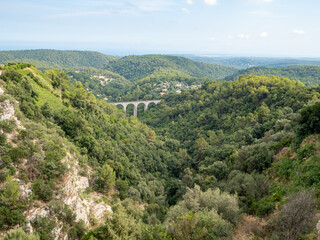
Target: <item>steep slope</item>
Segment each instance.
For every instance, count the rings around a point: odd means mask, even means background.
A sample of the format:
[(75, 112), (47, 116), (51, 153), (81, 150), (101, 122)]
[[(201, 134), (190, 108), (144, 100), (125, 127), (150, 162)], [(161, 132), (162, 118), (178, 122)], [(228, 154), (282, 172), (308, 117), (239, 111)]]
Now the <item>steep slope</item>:
[(97, 52), (87, 51), (65, 51), (57, 50), (40, 49), (36, 50), (28, 50), (6, 51), (0, 51), (0, 63), (17, 62), (27, 62), (31, 63), (40, 68), (59, 68), (86, 67), (100, 67), (107, 61), (111, 60), (115, 60), (117, 57), (105, 55), (101, 53)]
[(104, 67), (105, 69), (119, 74), (132, 81), (135, 81), (139, 79), (144, 78), (154, 73), (160, 72), (164, 74), (167, 71), (174, 70), (192, 77), (205, 77), (217, 79), (221, 79), (227, 76), (236, 72), (235, 68), (216, 65), (212, 65), (193, 61), (185, 58), (167, 55), (144, 55), (140, 56), (127, 56), (113, 61), (109, 61)]
[(316, 66), (302, 66), (298, 67), (275, 68), (260, 67), (256, 67), (250, 68), (243, 70), (241, 70), (237, 73), (236, 74), (225, 77), (224, 80), (229, 81), (237, 80), (242, 75), (250, 75), (250, 74), (262, 76), (270, 76), (274, 75), (274, 76), (290, 78), (292, 80), (298, 80), (304, 83), (305, 85), (310, 86), (319, 86), (320, 84), (320, 67)]
[[(1, 216), (0, 220), (1, 232), (13, 227), (28, 225), (26, 230), (35, 231), (40, 234), (41, 239), (54, 239), (68, 235), (72, 239), (78, 239), (91, 226), (101, 223), (105, 214), (112, 211), (108, 204), (114, 198), (122, 199), (129, 197), (139, 201), (157, 204), (159, 207), (165, 205), (165, 179), (169, 174), (171, 162), (174, 157), (164, 143), (156, 138), (153, 131), (133, 118), (126, 119), (114, 106), (98, 100), (78, 83), (74, 85), (67, 81), (65, 73), (53, 69), (42, 73), (30, 64), (13, 64), (4, 67), (0, 80), (1, 92), (1, 120), (0, 177), (1, 191), (0, 208)], [(13, 196), (10, 191), (16, 192)]]

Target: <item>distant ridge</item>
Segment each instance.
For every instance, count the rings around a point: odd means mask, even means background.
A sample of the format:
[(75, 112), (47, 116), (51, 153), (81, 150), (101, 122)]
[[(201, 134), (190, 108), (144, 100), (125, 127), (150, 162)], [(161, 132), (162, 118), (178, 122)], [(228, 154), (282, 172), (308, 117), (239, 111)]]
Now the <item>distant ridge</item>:
[(133, 55), (124, 57), (114, 60), (110, 61), (105, 64), (104, 69), (109, 71), (114, 72), (124, 77), (129, 80), (134, 81), (141, 79), (156, 73), (177, 72), (181, 73), (180, 74), (198, 78), (205, 77), (217, 79), (222, 79), (227, 76), (234, 74), (239, 70), (229, 66), (225, 66), (210, 64), (205, 63), (191, 60), (187, 58), (170, 55), (163, 55), (153, 54), (151, 55)]
[(24, 50), (4, 51), (0, 51), (0, 63), (17, 62), (27, 62), (31, 63), (40, 68), (61, 68), (84, 67), (100, 67), (107, 61), (113, 60), (117, 59), (117, 57), (106, 55), (98, 52), (92, 51), (61, 50), (43, 49), (37, 49), (35, 50)]

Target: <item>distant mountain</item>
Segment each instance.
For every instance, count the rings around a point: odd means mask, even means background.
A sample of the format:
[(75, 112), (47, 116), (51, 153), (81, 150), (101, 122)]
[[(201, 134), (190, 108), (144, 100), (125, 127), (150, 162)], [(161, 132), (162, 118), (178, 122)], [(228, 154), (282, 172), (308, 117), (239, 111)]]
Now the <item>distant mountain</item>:
[(73, 51), (69, 50), (67, 51), (56, 50), (40, 49), (35, 50), (28, 50), (6, 51), (0, 51), (0, 63), (17, 62), (27, 62), (31, 63), (40, 68), (61, 68), (84, 67), (100, 67), (107, 61), (114, 60), (118, 58), (116, 57), (102, 54), (102, 53), (90, 51)]
[(205, 63), (222, 65), (235, 67), (239, 68), (244, 69), (252, 67), (272, 67), (281, 68), (285, 67), (306, 66), (320, 66), (320, 59), (316, 59), (296, 58), (298, 59), (290, 58), (278, 58), (256, 57), (212, 57), (208, 56), (188, 55), (177, 55), (196, 61), (204, 62)]
[(319, 86), (320, 84), (320, 66), (301, 66), (299, 67), (274, 68), (262, 67), (256, 67), (250, 68), (243, 70), (241, 70), (237, 73), (233, 75), (228, 76), (223, 80), (230, 81), (237, 80), (242, 75), (248, 75), (250, 74), (262, 76), (270, 76), (274, 75), (274, 76), (290, 78), (292, 80), (298, 80), (304, 83), (305, 85), (310, 86)]
[(217, 79), (222, 79), (227, 76), (236, 73), (237, 69), (232, 67), (222, 66), (203, 63), (190, 60), (186, 58), (168, 55), (147, 55), (137, 56), (131, 55), (133, 56), (128, 56), (118, 59), (107, 62), (104, 67), (106, 70), (117, 73), (122, 76), (129, 80), (134, 81), (144, 78), (155, 73), (162, 72), (160, 73), (165, 75), (166, 72), (178, 72), (183, 75), (187, 75), (191, 77), (207, 77)]

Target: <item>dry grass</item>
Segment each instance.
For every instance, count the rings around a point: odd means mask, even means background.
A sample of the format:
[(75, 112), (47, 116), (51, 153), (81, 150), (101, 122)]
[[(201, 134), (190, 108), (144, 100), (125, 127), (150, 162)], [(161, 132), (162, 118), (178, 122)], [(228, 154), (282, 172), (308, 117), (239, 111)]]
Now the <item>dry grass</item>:
[(233, 236), (232, 240), (259, 240), (264, 238), (260, 237), (264, 234), (266, 226), (266, 221), (263, 219), (258, 218), (248, 215), (250, 216), (243, 216), (234, 232), (234, 236)]

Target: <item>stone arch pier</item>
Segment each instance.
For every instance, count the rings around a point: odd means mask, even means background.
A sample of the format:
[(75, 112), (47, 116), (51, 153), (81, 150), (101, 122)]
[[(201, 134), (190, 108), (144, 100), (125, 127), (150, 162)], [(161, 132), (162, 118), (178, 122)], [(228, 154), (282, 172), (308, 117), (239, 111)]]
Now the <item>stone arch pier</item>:
[(120, 105), (122, 105), (124, 109), (125, 113), (126, 111), (126, 109), (128, 105), (133, 104), (134, 106), (134, 114), (133, 114), (136, 118), (137, 116), (137, 108), (139, 104), (144, 104), (144, 110), (145, 112), (148, 108), (149, 104), (154, 103), (154, 104), (158, 104), (161, 100), (144, 100), (140, 101), (133, 101), (123, 102), (119, 102), (109, 103), (115, 105), (115, 106)]

